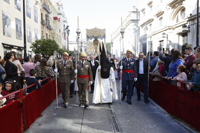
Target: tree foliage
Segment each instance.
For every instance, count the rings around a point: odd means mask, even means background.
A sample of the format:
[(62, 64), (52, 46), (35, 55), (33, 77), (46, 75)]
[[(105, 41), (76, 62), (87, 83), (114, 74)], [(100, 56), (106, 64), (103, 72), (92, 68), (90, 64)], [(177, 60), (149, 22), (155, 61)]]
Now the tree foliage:
[(44, 57), (45, 57), (49, 58), (52, 54), (53, 56), (54, 51), (58, 51), (59, 50), (59, 46), (56, 42), (55, 40), (49, 39), (39, 39), (41, 40), (36, 40), (36, 41), (32, 43), (31, 47), (30, 47), (35, 54), (40, 54)]

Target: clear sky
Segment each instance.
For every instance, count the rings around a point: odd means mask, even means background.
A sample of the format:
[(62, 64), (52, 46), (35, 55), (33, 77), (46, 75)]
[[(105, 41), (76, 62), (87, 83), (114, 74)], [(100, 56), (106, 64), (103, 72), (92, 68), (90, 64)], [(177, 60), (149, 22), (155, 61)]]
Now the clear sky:
[(111, 33), (112, 33), (120, 26), (121, 22), (121, 17), (124, 19), (128, 14), (131, 10), (133, 6), (139, 7), (139, 0), (61, 0), (63, 4), (65, 14), (68, 20), (69, 27), (70, 29), (70, 33), (69, 40), (71, 41), (75, 41), (76, 39), (77, 20), (77, 16), (79, 16), (79, 23), (82, 34), (82, 38), (86, 40), (86, 29), (90, 29), (95, 27), (104, 29), (105, 27), (106, 31), (106, 42), (110, 42), (111, 37)]

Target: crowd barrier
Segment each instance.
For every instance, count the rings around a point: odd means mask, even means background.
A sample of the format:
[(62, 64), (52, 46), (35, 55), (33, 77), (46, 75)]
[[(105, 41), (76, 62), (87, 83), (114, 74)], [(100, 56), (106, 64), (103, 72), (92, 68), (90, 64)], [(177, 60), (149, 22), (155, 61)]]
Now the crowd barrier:
[[(48, 105), (50, 105), (52, 101), (56, 98), (56, 85), (55, 80), (50, 81), (50, 78), (44, 79), (49, 81), (44, 85), (43, 85), (42, 89), (38, 89), (24, 96), (23, 95), (23, 90), (27, 90), (30, 86), (27, 87), (13, 93), (18, 95), (18, 99), (11, 103), (7, 105), (0, 108), (0, 133), (21, 133), (25, 130), (23, 129), (28, 129), (33, 122), (38, 118)], [(60, 92), (59, 86), (58, 85), (58, 95)], [(12, 94), (5, 96), (6, 97), (10, 95)], [(31, 85), (32, 86), (36, 84)]]
[[(153, 81), (153, 79), (151, 77), (149, 80), (149, 97), (160, 106), (170, 114), (173, 116), (177, 117), (190, 125), (198, 130), (200, 130), (200, 94), (195, 92), (190, 91), (183, 88), (178, 87), (170, 84), (163, 81)], [(141, 90), (143, 91), (142, 87)]]

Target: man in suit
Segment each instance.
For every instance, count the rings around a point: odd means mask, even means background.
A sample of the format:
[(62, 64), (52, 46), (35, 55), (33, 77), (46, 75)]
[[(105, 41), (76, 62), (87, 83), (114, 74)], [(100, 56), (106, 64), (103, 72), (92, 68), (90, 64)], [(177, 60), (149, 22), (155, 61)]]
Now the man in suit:
[[(123, 70), (122, 79), (122, 90), (123, 92), (122, 101), (124, 100), (126, 95), (127, 95), (127, 103), (131, 105), (132, 104), (131, 99), (133, 91), (133, 81), (137, 82), (137, 70), (136, 63), (135, 59), (131, 58), (132, 51), (128, 50), (127, 51), (127, 57), (122, 59), (122, 66), (120, 66), (120, 70)], [(127, 87), (128, 85), (128, 89), (127, 91)]]
[(144, 54), (145, 53), (141, 52), (140, 51), (139, 58), (136, 62), (137, 70), (137, 86), (136, 84), (137, 92), (137, 99), (139, 102), (141, 98), (140, 89), (141, 83), (143, 83), (144, 97), (145, 103), (149, 103), (148, 96), (148, 91), (147, 89), (148, 85), (147, 87), (148, 83), (148, 60), (144, 59)]
[(59, 83), (62, 95), (64, 106), (66, 108), (68, 107), (69, 101), (70, 87), (71, 83), (75, 82), (74, 81), (74, 73), (71, 74), (72, 70), (73, 72), (74, 70), (73, 62), (68, 60), (68, 56), (69, 56), (67, 52), (64, 52), (62, 58), (63, 56), (63, 59), (58, 61), (57, 64), (57, 70), (55, 70), (59, 72)]
[(79, 96), (80, 102), (79, 106), (84, 105), (85, 109), (88, 107), (89, 107), (88, 90), (89, 87), (88, 84), (89, 81), (89, 85), (93, 84), (93, 77), (90, 63), (87, 60), (86, 62), (87, 57), (85, 53), (81, 53), (81, 62), (80, 60), (77, 64), (77, 70), (73, 71), (76, 73), (77, 73), (77, 81), (79, 92)]
[(110, 63), (111, 63), (114, 70), (115, 70), (115, 66), (114, 61), (110, 56), (110, 54), (107, 54), (107, 58)]
[[(94, 56), (92, 55), (91, 54), (90, 61), (89, 60), (91, 67), (93, 76), (93, 80), (95, 80), (96, 73), (97, 67), (98, 69), (99, 64), (95, 59), (94, 61)], [(91, 86), (91, 93), (90, 91), (91, 95), (94, 91), (94, 81), (93, 84)]]

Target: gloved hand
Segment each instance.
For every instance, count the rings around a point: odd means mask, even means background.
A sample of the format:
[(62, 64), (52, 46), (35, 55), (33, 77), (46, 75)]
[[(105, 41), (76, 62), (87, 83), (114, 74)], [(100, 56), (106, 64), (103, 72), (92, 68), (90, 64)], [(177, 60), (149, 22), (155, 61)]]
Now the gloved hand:
[(56, 69), (54, 69), (54, 72), (57, 73), (59, 71)]
[(115, 79), (112, 79), (112, 83), (115, 83)]
[(92, 85), (93, 83), (93, 81), (90, 81), (89, 84)]
[(74, 70), (75, 74), (77, 74), (77, 69)]
[(120, 66), (120, 70), (124, 69), (123, 68), (123, 66)]
[(135, 83), (137, 80), (137, 78), (134, 78)]
[(101, 69), (101, 66), (98, 66), (98, 69)]
[(71, 83), (75, 82), (73, 81), (75, 80), (71, 80)]

